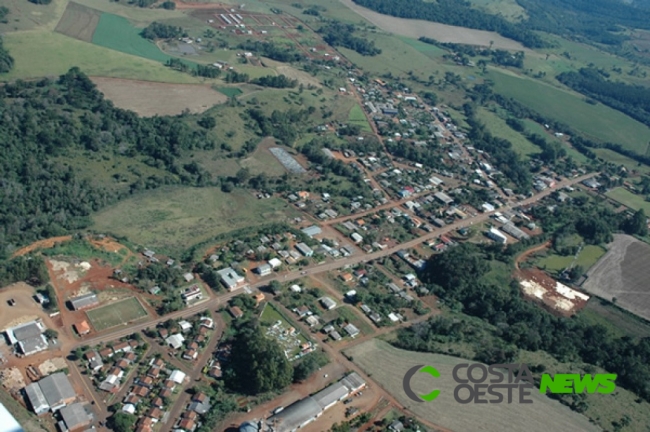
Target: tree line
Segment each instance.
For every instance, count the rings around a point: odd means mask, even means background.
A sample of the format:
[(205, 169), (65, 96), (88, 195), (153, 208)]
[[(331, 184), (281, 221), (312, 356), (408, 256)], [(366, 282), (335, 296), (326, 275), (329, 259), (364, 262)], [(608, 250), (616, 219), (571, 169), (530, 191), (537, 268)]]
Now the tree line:
[(278, 61), (288, 63), (301, 61), (304, 56), (293, 48), (285, 46), (278, 45), (272, 42), (264, 41), (256, 41), (248, 40), (239, 44), (238, 47), (243, 50), (255, 52), (260, 55)]
[(355, 26), (351, 24), (345, 24), (334, 20), (329, 22), (317, 31), (323, 36), (324, 41), (333, 47), (342, 47), (350, 49), (364, 56), (373, 56), (381, 54), (381, 50), (375, 46), (374, 42), (354, 35), (355, 30)]
[(12, 69), (14, 64), (14, 60), (7, 49), (4, 47), (4, 43), (2, 38), (0, 36), (0, 73), (7, 73)]
[(160, 39), (171, 39), (181, 37), (187, 37), (187, 33), (182, 27), (159, 23), (157, 22), (153, 22), (141, 31), (141, 36), (149, 40)]

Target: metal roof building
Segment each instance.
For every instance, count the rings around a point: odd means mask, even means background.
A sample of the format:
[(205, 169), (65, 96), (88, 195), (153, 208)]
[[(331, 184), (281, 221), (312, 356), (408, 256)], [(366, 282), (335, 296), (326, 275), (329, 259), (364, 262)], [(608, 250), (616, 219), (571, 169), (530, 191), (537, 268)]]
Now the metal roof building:
[(40, 336), (40, 335), (44, 330), (44, 328), (35, 321), (33, 321), (11, 329), (15, 341), (12, 341), (12, 343), (23, 340)]
[(27, 385), (24, 390), (27, 398), (34, 412), (38, 415), (42, 414), (48, 411), (50, 407), (46, 400), (44, 395), (39, 386), (38, 383), (32, 383)]
[(302, 232), (310, 237), (321, 234), (322, 233), (322, 229), (318, 226), (316, 225), (312, 225), (301, 230)]
[(55, 411), (63, 407), (76, 398), (76, 394), (69, 381), (65, 373), (59, 372), (48, 376), (37, 382), (52, 411)]
[(341, 400), (345, 398), (349, 395), (349, 391), (341, 382), (337, 382), (313, 395), (312, 397), (321, 408), (322, 410), (326, 410), (334, 405)]
[(530, 236), (510, 222), (511, 223), (507, 223), (501, 227), (501, 230), (506, 233), (517, 239), (517, 240), (528, 239), (530, 238)]
[(32, 337), (19, 341), (18, 344), (19, 348), (24, 355), (30, 355), (47, 349), (48, 345), (47, 340), (44, 335), (40, 334), (38, 336)]
[(99, 301), (95, 293), (90, 293), (81, 296), (70, 299), (70, 303), (74, 310), (79, 310), (93, 306), (99, 304)]
[(366, 382), (356, 372), (352, 372), (352, 373), (343, 378), (340, 382), (348, 388), (351, 392), (355, 392), (362, 389), (366, 387)]
[(93, 418), (91, 414), (87, 412), (83, 404), (79, 403), (74, 404), (70, 405), (63, 408), (60, 411), (63, 421), (68, 430), (74, 430), (80, 428), (89, 424), (92, 422)]
[(230, 267), (228, 267), (217, 271), (221, 279), (222, 284), (229, 290), (233, 290), (237, 288), (241, 284), (245, 281), (245, 278), (237, 273), (235, 270)]
[(291, 404), (279, 413), (272, 416), (267, 420), (268, 424), (273, 425), (275, 432), (290, 432), (305, 426), (319, 417), (323, 411), (321, 407), (313, 397), (308, 397)]

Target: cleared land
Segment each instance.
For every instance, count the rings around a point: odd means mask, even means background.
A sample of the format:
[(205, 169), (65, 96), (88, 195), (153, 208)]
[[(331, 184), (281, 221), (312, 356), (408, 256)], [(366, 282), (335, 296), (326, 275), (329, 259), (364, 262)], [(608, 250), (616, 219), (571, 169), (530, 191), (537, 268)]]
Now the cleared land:
[[(439, 354), (417, 353), (398, 349), (382, 341), (370, 340), (345, 352), (353, 357), (354, 362), (359, 365), (405, 406), (419, 417), (452, 430), (463, 431), (486, 431), (525, 430), (530, 432), (556, 430), (595, 431), (600, 430), (585, 417), (572, 411), (558, 402), (536, 392), (531, 392), (532, 404), (519, 404), (515, 397), (512, 404), (458, 404), (453, 397), (453, 391), (456, 385), (452, 377), (452, 370), (455, 365), (467, 361), (457, 358)], [(405, 372), (411, 367), (419, 364), (426, 364), (434, 366), (440, 373), (441, 377), (434, 379), (421, 373), (412, 379), (412, 388), (418, 394), (425, 394), (434, 389), (441, 389), (441, 395), (432, 403), (413, 403), (402, 391), (402, 380)]]
[(644, 154), (650, 138), (650, 128), (620, 112), (601, 104), (595, 105), (587, 104), (582, 96), (527, 78), (522, 78), (490, 68), (489, 77), (495, 82), (494, 91), (507, 97), (511, 97), (543, 115), (560, 121), (580, 131), (596, 141), (606, 141), (618, 143), (631, 150)]
[(398, 18), (378, 13), (354, 4), (351, 0), (340, 0), (340, 2), (381, 29), (398, 35), (410, 37), (416, 39), (423, 36), (435, 39), (441, 42), (457, 43), (482, 46), (489, 46), (492, 40), (494, 48), (529, 51), (519, 43), (513, 40), (505, 38), (494, 32), (475, 30), (457, 26), (453, 26), (427, 21)]
[[(572, 264), (574, 260), (574, 255), (564, 256), (554, 254), (550, 254), (537, 260), (535, 264), (539, 267), (549, 271), (555, 271), (560, 272)], [(575, 265), (581, 266), (586, 270), (592, 267), (606, 252), (602, 247), (595, 245), (587, 245), (582, 249), (575, 262)]]
[(265, 173), (270, 176), (282, 176), (286, 171), (275, 156), (269, 151), (269, 148), (275, 146), (275, 142), (273, 138), (264, 138), (250, 157), (248, 157), (239, 161), (240, 166), (244, 168), (248, 168), (253, 175), (261, 173)]
[(92, 79), (100, 91), (118, 107), (133, 111), (142, 116), (165, 115), (177, 115), (188, 109), (191, 113), (201, 113), (213, 106), (228, 101), (226, 96), (214, 90), (210, 86), (202, 85), (161, 83), (110, 78), (96, 77)]
[(629, 311), (645, 319), (650, 320), (650, 286), (647, 282), (650, 278), (650, 246), (630, 236), (618, 234), (614, 236), (614, 240), (608, 247), (608, 252), (587, 274), (588, 278), (582, 286), (583, 289), (606, 300), (615, 302), (617, 306)]
[(166, 187), (125, 200), (94, 215), (94, 229), (100, 232), (113, 233), (126, 237), (131, 241), (170, 252), (178, 252), (186, 249), (192, 245), (229, 231), (269, 223), (285, 221), (293, 212), (285, 202), (275, 198), (259, 200), (247, 192), (236, 190), (228, 195), (217, 188)]
[(130, 298), (88, 311), (86, 313), (96, 331), (100, 331), (123, 324), (125, 325), (136, 320), (147, 316), (147, 313), (135, 296)]
[(528, 139), (518, 132), (512, 129), (504, 120), (494, 113), (483, 108), (478, 109), (478, 117), (487, 127), (494, 136), (505, 139), (511, 142), (515, 151), (520, 155), (524, 157), (534, 154), (540, 153), (541, 149), (528, 140)]
[(356, 125), (360, 127), (362, 131), (373, 132), (362, 109), (360, 106), (355, 104), (350, 111), (348, 116), (348, 120), (350, 124)]
[(629, 208), (636, 210), (643, 209), (646, 214), (650, 214), (650, 202), (646, 201), (644, 196), (633, 193), (622, 187), (618, 187), (607, 192), (606, 196), (624, 205)]
[(97, 11), (74, 2), (70, 2), (55, 29), (55, 31), (70, 37), (83, 41), (91, 43), (96, 28), (101, 16), (101, 12)]

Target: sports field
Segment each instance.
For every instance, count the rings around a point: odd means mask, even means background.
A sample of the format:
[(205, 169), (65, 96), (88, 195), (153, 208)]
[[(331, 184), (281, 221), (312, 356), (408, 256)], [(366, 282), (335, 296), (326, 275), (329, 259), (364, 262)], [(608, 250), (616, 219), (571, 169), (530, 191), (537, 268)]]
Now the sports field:
[[(453, 394), (456, 384), (451, 376), (454, 365), (468, 361), (446, 355), (412, 352), (398, 349), (381, 340), (371, 340), (345, 351), (358, 365), (402, 404), (417, 416), (450, 430), (465, 431), (502, 432), (506, 430), (534, 432), (559, 431), (596, 431), (600, 429), (589, 422), (587, 418), (572, 411), (567, 407), (533, 390), (530, 397), (535, 402), (531, 404), (520, 404), (515, 397), (511, 404), (460, 404), (454, 400)], [(440, 389), (442, 394), (432, 403), (420, 403), (412, 401), (405, 394), (402, 385), (404, 375), (409, 368), (417, 364), (432, 365), (440, 372), (440, 377), (434, 379), (424, 374), (418, 374), (410, 381), (415, 394), (427, 394), (433, 389)]]
[(97, 332), (120, 325), (126, 324), (147, 316), (147, 312), (142, 306), (136, 297), (132, 297), (94, 309), (87, 311), (86, 315)]
[(495, 92), (514, 99), (545, 116), (555, 119), (572, 127), (597, 141), (606, 141), (618, 143), (633, 151), (644, 154), (650, 138), (650, 128), (618, 111), (601, 104), (591, 105), (584, 101), (584, 97), (575, 94), (528, 78), (521, 78), (511, 74), (491, 69), (489, 75), (495, 84), (494, 88)]

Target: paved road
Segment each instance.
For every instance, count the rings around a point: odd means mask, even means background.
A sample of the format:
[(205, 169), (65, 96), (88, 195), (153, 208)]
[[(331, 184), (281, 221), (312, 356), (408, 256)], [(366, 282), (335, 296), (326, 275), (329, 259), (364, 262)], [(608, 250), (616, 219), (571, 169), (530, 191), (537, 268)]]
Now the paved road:
[[(403, 249), (408, 249), (452, 231), (485, 221), (493, 215), (496, 211), (479, 214), (442, 227), (415, 239), (402, 243), (394, 247), (367, 254), (359, 253), (353, 256), (313, 266), (300, 271), (295, 271), (282, 274), (277, 274), (261, 279), (250, 286), (255, 291), (260, 287), (268, 285), (271, 281), (276, 280), (282, 283), (302, 278), (306, 276), (330, 271), (391, 255)], [(173, 313), (124, 328), (111, 331), (80, 342), (75, 346), (92, 345), (113, 340), (156, 325), (169, 319), (176, 319), (185, 318), (222, 305), (235, 296), (239, 295), (243, 292), (239, 290), (234, 292), (229, 292), (209, 299), (185, 309)], [(557, 183), (556, 187), (547, 189), (521, 201), (507, 205), (497, 211), (502, 211), (532, 204), (560, 189), (583, 181), (596, 175), (596, 173), (591, 173), (576, 178), (564, 180)]]

